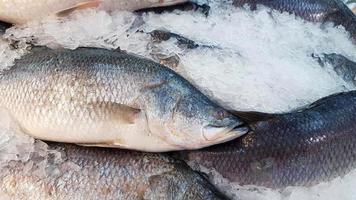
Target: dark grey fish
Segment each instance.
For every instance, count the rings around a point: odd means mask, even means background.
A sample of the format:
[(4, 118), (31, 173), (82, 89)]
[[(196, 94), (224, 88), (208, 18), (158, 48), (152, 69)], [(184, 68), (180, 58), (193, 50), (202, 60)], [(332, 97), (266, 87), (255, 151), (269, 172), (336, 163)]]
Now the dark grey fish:
[(188, 161), (199, 164), (209, 169), (213, 169), (231, 181), (237, 182), (243, 185), (257, 185), (275, 188), (283, 188), (287, 186), (307, 186), (330, 180), (336, 177), (344, 175), (356, 167), (356, 91), (329, 96), (314, 103), (305, 109), (290, 113), (273, 115), (258, 113), (239, 113), (250, 121), (252, 131), (240, 138), (225, 144), (218, 145), (201, 150), (181, 153), (180, 157)]
[(352, 83), (356, 86), (356, 62), (353, 61), (349, 59), (342, 55), (334, 53), (330, 53), (332, 54), (325, 54), (319, 55), (313, 54), (312, 56), (318, 60), (319, 64), (324, 68), (327, 64), (328, 65), (332, 66), (335, 72), (340, 76), (347, 82)]
[(279, 11), (292, 13), (306, 20), (316, 22), (332, 22), (336, 25), (343, 25), (350, 34), (353, 39), (356, 39), (356, 17), (352, 11), (342, 2), (339, 0), (234, 0), (234, 5), (241, 6), (246, 4), (250, 5), (252, 9), (255, 9), (257, 5), (263, 5), (272, 9), (279, 10)]
[(6, 163), (2, 163), (0, 173), (0, 199), (24, 200), (29, 199), (43, 200), (104, 199), (108, 200), (121, 199), (140, 200), (145, 199), (160, 200), (219, 200), (228, 199), (202, 176), (190, 168), (185, 163), (160, 154), (150, 154), (131, 151), (122, 151), (110, 149), (98, 148), (87, 148), (74, 145), (64, 144), (49, 144), (49, 150), (38, 149), (30, 154), (28, 161), (13, 161)]

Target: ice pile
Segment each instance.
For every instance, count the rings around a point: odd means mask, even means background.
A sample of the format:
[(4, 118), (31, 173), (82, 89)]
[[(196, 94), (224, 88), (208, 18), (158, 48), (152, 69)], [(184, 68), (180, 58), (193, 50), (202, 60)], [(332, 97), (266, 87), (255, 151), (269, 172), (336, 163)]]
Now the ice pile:
[[(40, 23), (33, 23), (27, 27), (9, 30), (6, 34), (17, 39), (22, 38), (31, 38), (32, 42), (53, 47), (75, 48), (79, 46), (92, 46), (108, 48), (119, 48), (148, 57), (156, 58), (158, 54), (179, 56), (180, 60), (179, 66), (176, 70), (199, 87), (203, 91), (218, 101), (233, 109), (242, 110), (255, 110), (271, 112), (287, 111), (304, 105), (329, 94), (352, 88), (332, 72), (324, 69), (309, 55), (313, 53), (340, 53), (356, 61), (356, 48), (348, 39), (348, 34), (342, 27), (334, 28), (330, 25), (323, 29), (313, 23), (309, 23), (288, 14), (275, 12), (270, 13), (264, 7), (253, 13), (247, 9), (223, 8), (225, 9), (213, 9), (208, 17), (199, 12), (189, 11), (179, 11), (159, 15), (150, 13), (139, 16), (128, 12), (118, 12), (111, 15), (105, 12), (92, 10), (83, 12), (79, 12), (63, 20), (50, 20)], [(174, 39), (160, 44), (152, 44), (150, 37), (147, 33), (156, 29), (165, 29), (185, 36), (202, 44), (215, 46), (217, 48), (200, 48), (193, 50), (182, 49), (177, 46)]]
[[(128, 12), (117, 12), (109, 14), (102, 11), (88, 10), (74, 13), (70, 16), (62, 20), (51, 19), (41, 22), (35, 22), (25, 27), (12, 28), (6, 32), (6, 38), (32, 42), (39, 45), (45, 45), (56, 48), (62, 47), (74, 49), (79, 46), (91, 46), (109, 48), (119, 48), (157, 60), (171, 56), (179, 58), (179, 63), (175, 70), (188, 79), (209, 96), (229, 108), (240, 110), (253, 110), (269, 112), (282, 112), (298, 108), (330, 94), (355, 88), (346, 83), (331, 70), (323, 68), (309, 55), (313, 53), (339, 53), (351, 59), (356, 61), (356, 46), (352, 44), (348, 38), (348, 33), (341, 27), (335, 28), (330, 24), (321, 29), (319, 24), (309, 23), (286, 13), (270, 12), (266, 8), (262, 7), (253, 12), (245, 8), (213, 7), (209, 16), (193, 11), (177, 11), (162, 14), (146, 13), (139, 15)], [(244, 199), (332, 199), (336, 197), (344, 199), (356, 199), (353, 191), (356, 186), (356, 173), (352, 173), (345, 178), (337, 179), (330, 183), (324, 183), (311, 188), (296, 187), (281, 191), (276, 191), (253, 187), (242, 187), (226, 184), (220, 177), (215, 180), (224, 189)], [(167, 30), (184, 36), (208, 47), (189, 49), (180, 46), (174, 38), (161, 43), (153, 42), (148, 33), (156, 29)], [(0, 55), (0, 61), (2, 69), (15, 58), (18, 54), (7, 47)]]

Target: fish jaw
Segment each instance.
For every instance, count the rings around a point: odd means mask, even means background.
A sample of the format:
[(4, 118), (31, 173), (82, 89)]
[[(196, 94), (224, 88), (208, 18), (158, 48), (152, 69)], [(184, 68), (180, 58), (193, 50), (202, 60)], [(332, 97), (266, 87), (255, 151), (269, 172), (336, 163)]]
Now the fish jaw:
[(235, 126), (222, 128), (218, 127), (212, 127), (208, 126), (203, 129), (202, 134), (205, 139), (207, 142), (220, 141), (225, 141), (230, 139), (231, 138), (239, 137), (243, 135), (248, 132), (248, 128), (243, 126)]
[(230, 141), (242, 136), (243, 135), (249, 132), (249, 128), (247, 127), (242, 124), (239, 125), (226, 128), (215, 128), (212, 130), (206, 131), (202, 130), (202, 134), (206, 141), (204, 142), (199, 146), (194, 146), (190, 149), (198, 149), (218, 144)]

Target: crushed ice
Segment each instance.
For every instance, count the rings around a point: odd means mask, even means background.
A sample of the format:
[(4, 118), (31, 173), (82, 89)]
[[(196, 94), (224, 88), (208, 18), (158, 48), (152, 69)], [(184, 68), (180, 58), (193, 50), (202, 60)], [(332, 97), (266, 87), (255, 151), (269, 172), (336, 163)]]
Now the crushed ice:
[[(254, 110), (268, 112), (284, 112), (298, 108), (330, 94), (355, 88), (338, 77), (331, 69), (321, 67), (310, 55), (314, 53), (339, 53), (351, 59), (356, 61), (356, 46), (352, 44), (348, 38), (348, 33), (341, 27), (334, 28), (330, 23), (321, 29), (319, 24), (309, 23), (286, 13), (272, 12), (263, 7), (253, 12), (245, 8), (226, 8), (213, 7), (208, 17), (199, 12), (189, 11), (177, 11), (162, 14), (146, 13), (139, 15), (128, 12), (116, 12), (109, 14), (103, 11), (88, 10), (74, 13), (69, 17), (61, 19), (50, 19), (39, 22), (35, 22), (23, 27), (9, 29), (6, 33), (5, 39), (22, 41), (19, 50), (14, 50), (8, 42), (0, 41), (0, 63), (2, 69), (10, 66), (14, 59), (23, 54), (26, 48), (25, 41), (54, 48), (69, 48), (73, 49), (79, 46), (92, 46), (113, 49), (118, 48), (160, 61), (164, 58), (174, 58), (180, 62), (172, 67), (212, 98), (229, 108), (240, 110)], [(229, 183), (218, 177), (214, 181), (231, 194), (246, 199), (333, 199), (337, 198), (348, 199), (356, 199), (353, 190), (356, 186), (356, 171), (343, 178), (339, 178), (329, 183), (324, 183), (310, 188), (298, 187), (288, 188), (283, 191), (277, 191), (256, 187), (243, 187)], [(29, 159), (29, 154), (24, 152), (33, 152), (36, 146), (33, 139), (20, 134), (16, 134), (6, 126), (0, 130), (0, 161), (17, 160), (25, 161)], [(213, 48), (205, 47), (194, 49), (181, 48), (174, 39), (159, 43), (152, 40), (148, 33), (156, 29), (168, 30)], [(39, 149), (46, 150), (44, 143)]]

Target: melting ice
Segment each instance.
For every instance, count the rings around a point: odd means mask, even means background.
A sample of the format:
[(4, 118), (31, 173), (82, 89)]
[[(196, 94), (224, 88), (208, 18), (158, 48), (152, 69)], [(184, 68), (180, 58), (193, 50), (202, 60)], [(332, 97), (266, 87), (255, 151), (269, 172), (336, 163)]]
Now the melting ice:
[[(118, 48), (160, 61), (160, 59), (171, 57), (179, 58), (179, 64), (172, 68), (188, 79), (210, 97), (227, 107), (238, 110), (253, 110), (265, 112), (286, 112), (308, 104), (322, 97), (338, 92), (354, 89), (354, 86), (348, 84), (339, 77), (332, 70), (321, 67), (310, 55), (314, 53), (338, 53), (356, 61), (356, 47), (348, 38), (348, 33), (341, 27), (334, 28), (330, 23), (322, 28), (318, 24), (306, 22), (287, 13), (271, 12), (263, 6), (253, 12), (245, 8), (213, 7), (209, 16), (193, 11), (177, 11), (161, 14), (147, 13), (140, 15), (128, 12), (117, 12), (109, 14), (102, 11), (88, 10), (74, 13), (69, 17), (62, 19), (50, 19), (40, 22), (34, 22), (25, 26), (8, 30), (5, 37), (14, 40), (27, 41), (40, 45), (45, 45), (55, 48), (65, 47), (73, 49), (79, 46), (91, 46), (109, 48)], [(339, 178), (329, 183), (324, 183), (310, 188), (298, 187), (288, 188), (282, 192), (255, 187), (241, 187), (236, 184), (228, 183), (217, 176), (215, 182), (227, 192), (243, 199), (335, 199), (336, 197), (344, 199), (356, 199), (353, 190), (356, 186), (356, 171), (343, 178)], [(148, 33), (156, 29), (167, 30), (181, 35), (212, 48), (204, 47), (193, 49), (187, 49), (178, 45), (175, 39), (159, 43), (152, 41)], [(1, 45), (0, 63), (4, 69), (17, 57), (22, 54), (22, 50), (15, 51), (4, 41)]]

